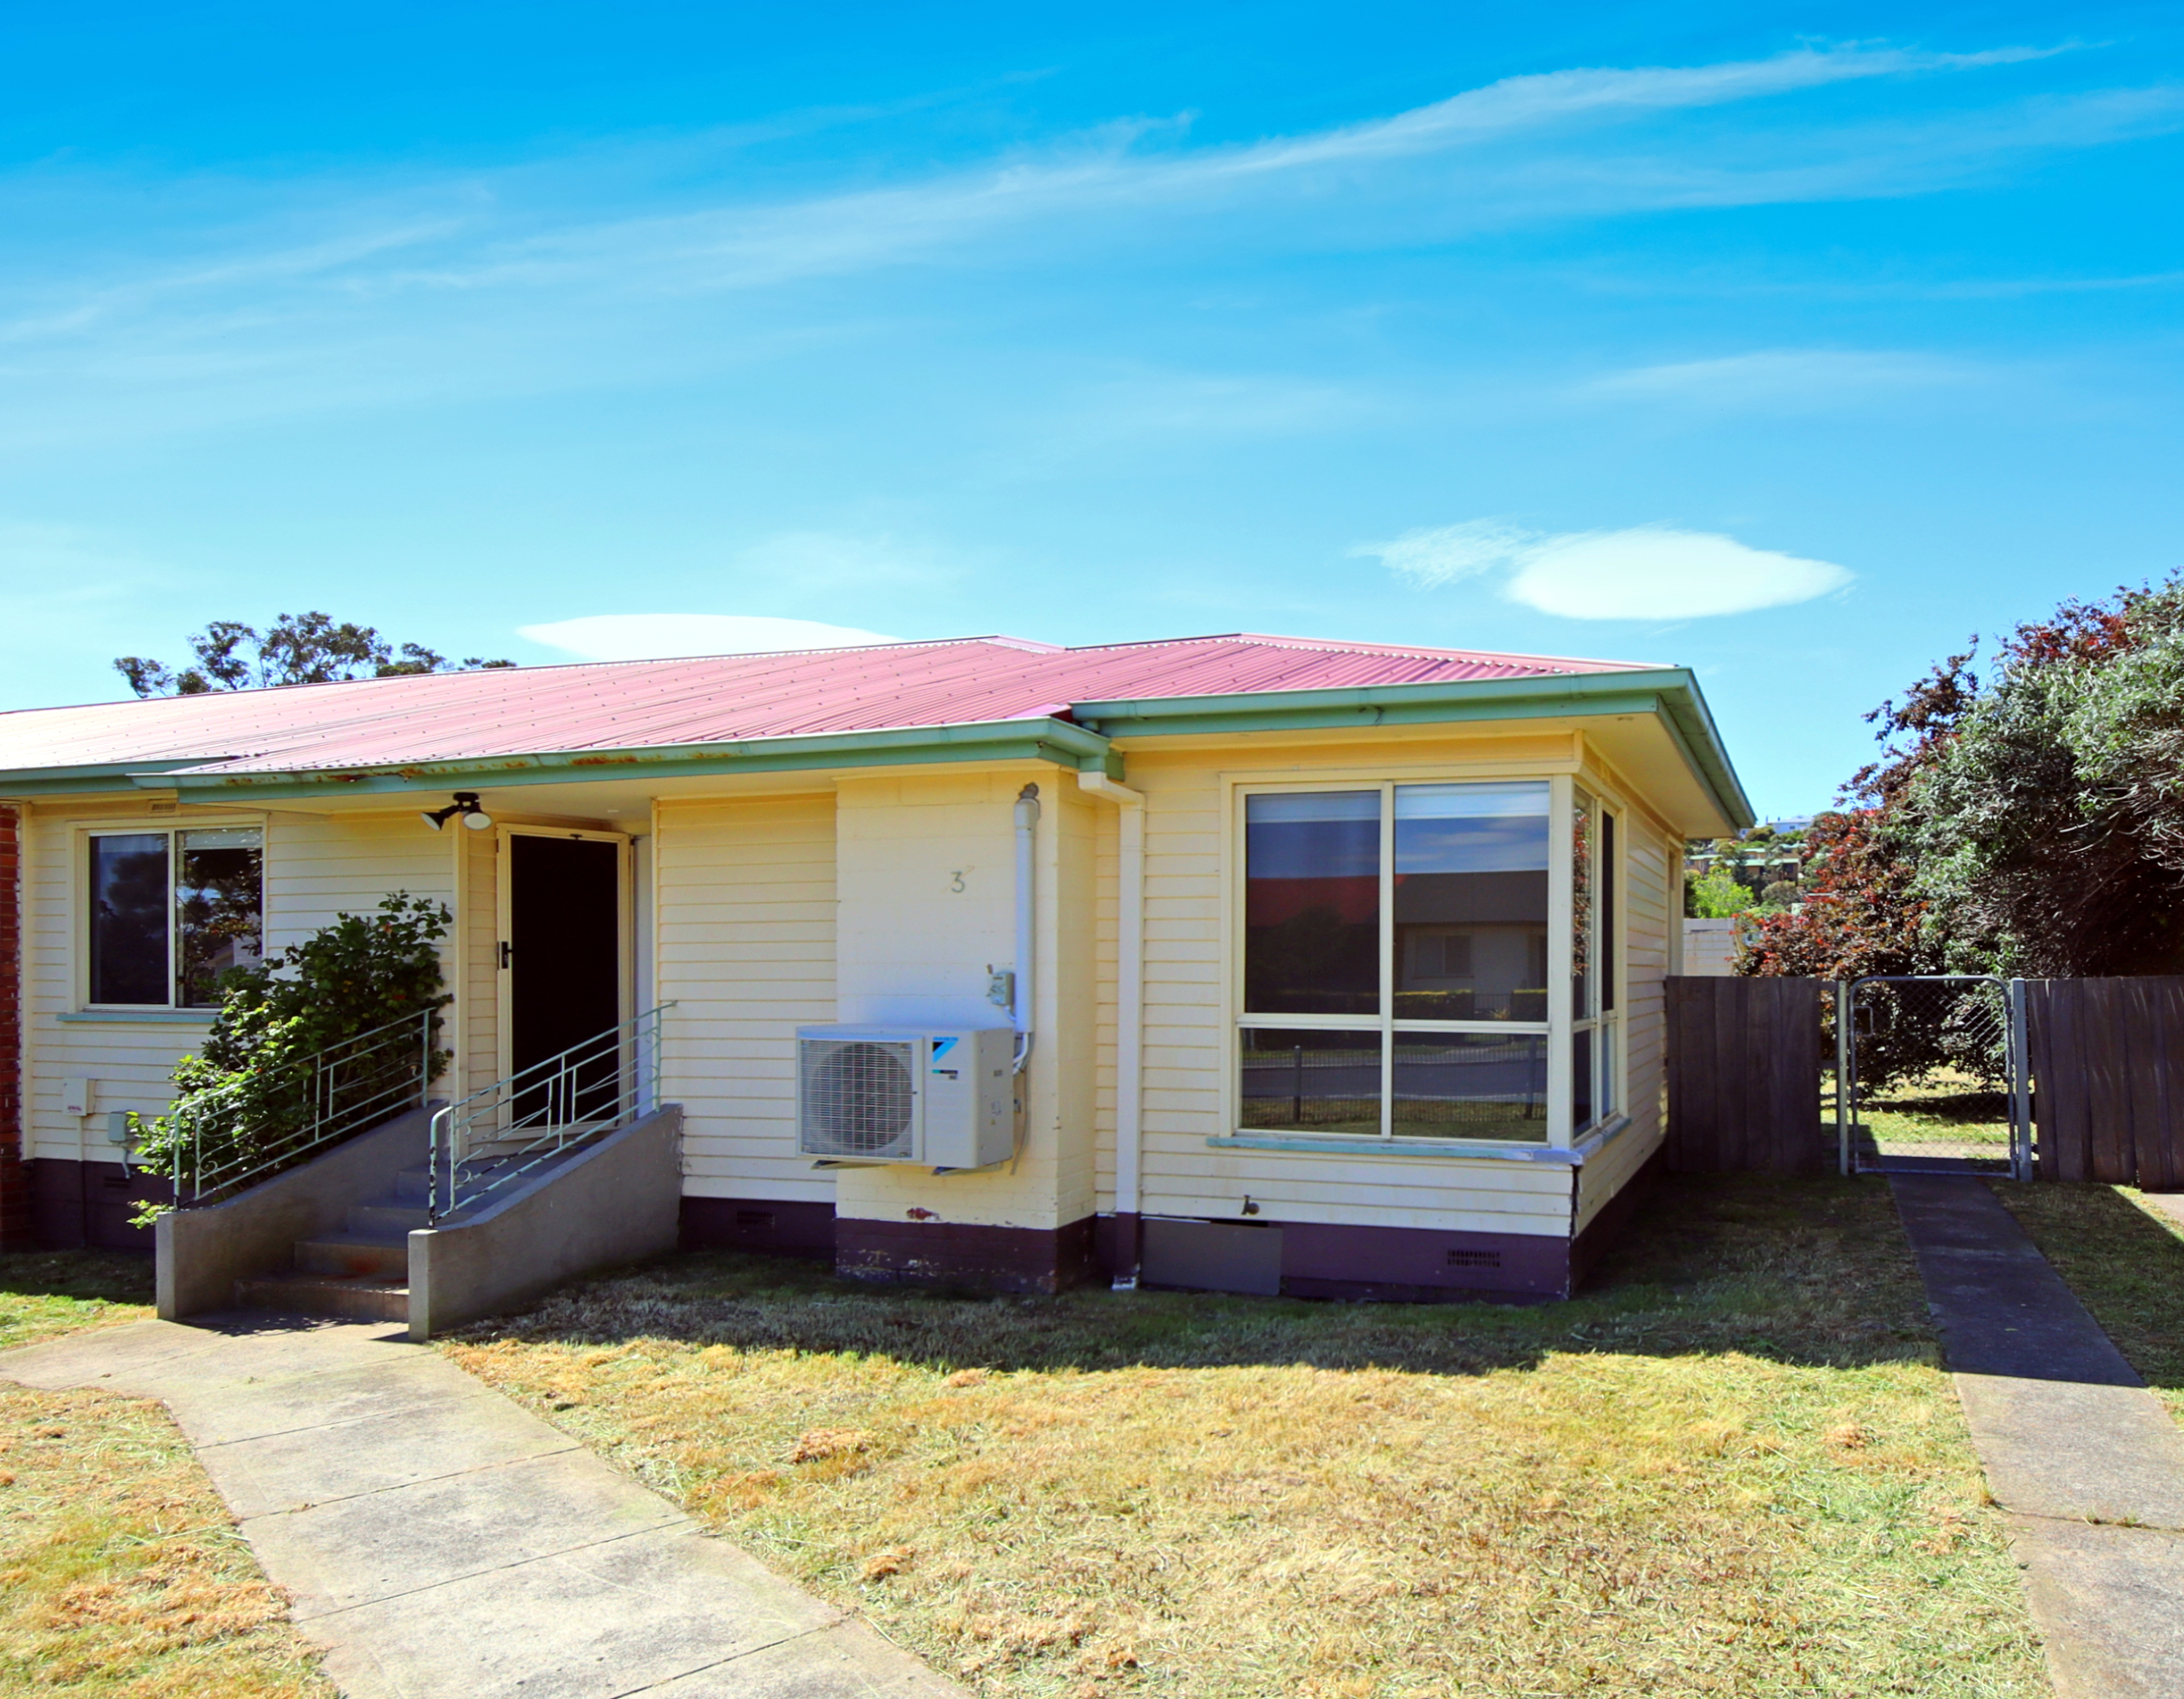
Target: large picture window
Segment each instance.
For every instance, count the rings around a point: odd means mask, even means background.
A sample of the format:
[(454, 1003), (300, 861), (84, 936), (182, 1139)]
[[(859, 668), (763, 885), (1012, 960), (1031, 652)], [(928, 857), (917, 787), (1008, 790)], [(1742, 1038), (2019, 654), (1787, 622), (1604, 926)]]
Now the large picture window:
[(262, 944), (262, 845), (257, 828), (200, 828), (94, 834), (88, 841), (88, 1001), (100, 1007), (212, 1008), (219, 1002), (219, 978), (229, 969), (257, 962)]
[(1372, 787), (1249, 794), (1244, 799), (1244, 1009), (1239, 1050), (1241, 1122), (1244, 1128), (1346, 1137), (1544, 1142), (1547, 1133), (1550, 788), (1544, 780)]

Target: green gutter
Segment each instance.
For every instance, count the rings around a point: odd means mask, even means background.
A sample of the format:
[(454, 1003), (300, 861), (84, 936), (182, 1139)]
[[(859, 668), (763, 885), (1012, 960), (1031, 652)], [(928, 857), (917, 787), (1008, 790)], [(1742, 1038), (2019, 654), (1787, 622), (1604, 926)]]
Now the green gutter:
[(186, 800), (200, 803), (217, 796), (273, 800), (323, 795), (330, 790), (352, 794), (443, 790), (458, 785), (487, 786), (592, 782), (630, 777), (658, 778), (941, 762), (1038, 759), (1071, 770), (1115, 764), (1108, 738), (1064, 721), (1043, 719), (608, 751), (569, 751), (310, 771), (233, 772), (222, 770), (144, 776), (138, 784), (179, 790)]
[(182, 768), (198, 766), (207, 761), (230, 758), (198, 755), (166, 762), (139, 762), (29, 769), (0, 772), (0, 796), (32, 796), (117, 792), (137, 788), (172, 788), (160, 776)]
[(1346, 687), (1326, 690), (1081, 703), (1073, 706), (1076, 721), (1119, 740), (1154, 737), (1503, 720), (1549, 717), (1643, 714), (1658, 716), (1700, 784), (1729, 819), (1742, 827), (1756, 820), (1691, 672), (1678, 668), (1507, 680)]

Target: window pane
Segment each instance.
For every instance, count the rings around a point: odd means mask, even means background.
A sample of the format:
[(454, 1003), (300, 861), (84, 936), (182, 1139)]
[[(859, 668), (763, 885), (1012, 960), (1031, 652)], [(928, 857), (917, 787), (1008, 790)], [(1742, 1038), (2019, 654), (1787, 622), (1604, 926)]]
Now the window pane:
[(1545, 1142), (1546, 1038), (1543, 1036), (1476, 1034), (1397, 1034), (1393, 1041), (1392, 1130), (1396, 1136)]
[(262, 835), (255, 829), (194, 830), (180, 833), (180, 868), (177, 890), (178, 1003), (190, 1008), (217, 1005), (220, 976), (230, 969), (256, 963), (262, 951)]
[(1596, 1030), (1600, 1058), (1598, 1072), (1599, 1083), (1597, 1109), (1598, 1118), (1606, 1121), (1620, 1110), (1617, 1089), (1617, 1024), (1606, 1021)]
[(1241, 1126), (1246, 1128), (1301, 1130), (1325, 1133), (1380, 1136), (1382, 1075), (1381, 1037), (1380, 1031), (1342, 1032), (1247, 1028), (1241, 1034)]
[(1395, 803), (1396, 1016), (1399, 1019), (1547, 1020), (1549, 787), (1543, 782), (1398, 786)]
[(169, 911), (168, 838), (166, 833), (100, 835), (90, 838), (90, 999), (93, 1003), (165, 1006), (169, 1001), (167, 925)]
[(1253, 1013), (1378, 1013), (1380, 793), (1344, 793), (1259, 795), (1246, 799), (1245, 1008)]
[(1594, 848), (1591, 800), (1581, 791), (1576, 795), (1572, 844), (1572, 1018), (1587, 1019), (1597, 1013), (1593, 1001), (1594, 907)]
[(1572, 1129), (1580, 1132), (1591, 1126), (1595, 1119), (1594, 1030), (1588, 1027), (1572, 1034)]

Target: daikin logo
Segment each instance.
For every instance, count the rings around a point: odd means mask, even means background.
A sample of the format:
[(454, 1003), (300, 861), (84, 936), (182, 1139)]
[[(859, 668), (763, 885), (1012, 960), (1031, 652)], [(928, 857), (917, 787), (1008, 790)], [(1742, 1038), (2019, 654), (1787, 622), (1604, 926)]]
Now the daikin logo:
[(934, 1036), (932, 1041), (929, 1064), (934, 1073), (947, 1072), (952, 1074), (957, 1070), (942, 1067), (943, 1061), (960, 1041), (953, 1036)]

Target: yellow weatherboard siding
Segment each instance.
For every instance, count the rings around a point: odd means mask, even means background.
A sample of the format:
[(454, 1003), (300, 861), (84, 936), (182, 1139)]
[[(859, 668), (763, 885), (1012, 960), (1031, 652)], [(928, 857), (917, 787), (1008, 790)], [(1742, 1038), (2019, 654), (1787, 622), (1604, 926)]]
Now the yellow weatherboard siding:
[(663, 1098), (683, 1104), (686, 1194), (830, 1202), (835, 1182), (796, 1154), (793, 1034), (796, 1027), (836, 1019), (835, 799), (832, 793), (662, 804), (657, 810), (653, 850), (657, 998), (676, 1004), (663, 1030)]

